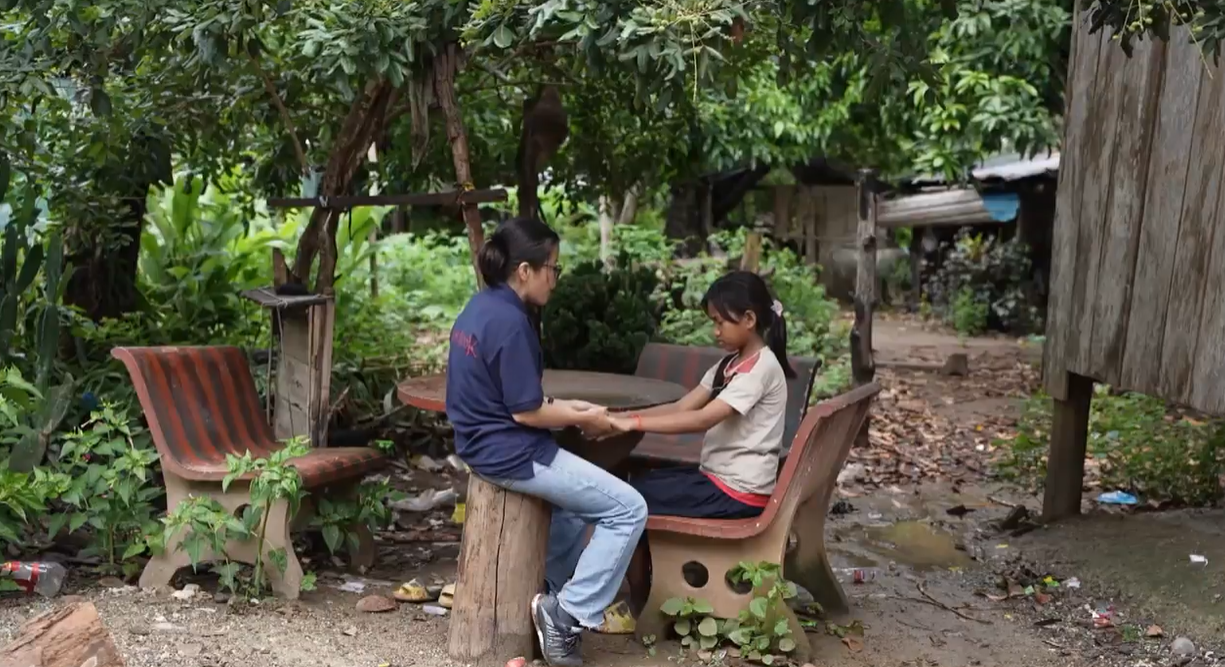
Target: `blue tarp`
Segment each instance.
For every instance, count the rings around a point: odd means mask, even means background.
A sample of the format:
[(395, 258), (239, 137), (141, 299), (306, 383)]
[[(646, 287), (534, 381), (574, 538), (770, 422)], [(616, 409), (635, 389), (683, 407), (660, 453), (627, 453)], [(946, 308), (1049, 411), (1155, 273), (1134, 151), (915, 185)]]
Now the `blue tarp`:
[(1015, 193), (992, 193), (981, 195), (984, 206), (993, 220), (1000, 222), (1007, 222), (1016, 218), (1019, 207), (1019, 196)]

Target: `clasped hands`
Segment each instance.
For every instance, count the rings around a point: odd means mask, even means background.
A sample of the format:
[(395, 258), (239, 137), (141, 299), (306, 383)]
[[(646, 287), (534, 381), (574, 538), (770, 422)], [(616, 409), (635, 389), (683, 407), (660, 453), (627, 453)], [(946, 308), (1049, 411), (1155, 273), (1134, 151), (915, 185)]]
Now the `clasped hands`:
[(635, 430), (635, 424), (633, 420), (609, 415), (607, 407), (583, 401), (572, 400), (567, 402), (568, 407), (578, 412), (583, 421), (580, 425), (585, 437), (597, 439)]

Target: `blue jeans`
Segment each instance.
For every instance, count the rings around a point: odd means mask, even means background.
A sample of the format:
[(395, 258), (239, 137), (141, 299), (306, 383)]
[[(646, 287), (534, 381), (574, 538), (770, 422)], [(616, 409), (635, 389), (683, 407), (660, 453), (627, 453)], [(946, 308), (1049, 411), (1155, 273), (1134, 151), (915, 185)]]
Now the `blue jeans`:
[[(540, 498), (554, 505), (550, 530), (546, 574), (549, 590), (557, 596), (560, 606), (586, 628), (597, 628), (604, 622), (603, 612), (615, 599), (647, 520), (647, 505), (641, 495), (627, 483), (595, 465), (565, 450), (560, 450), (549, 466), (533, 463), (534, 477), (526, 480), (487, 480), (504, 489)], [(585, 549), (582, 540), (588, 524), (596, 527)]]

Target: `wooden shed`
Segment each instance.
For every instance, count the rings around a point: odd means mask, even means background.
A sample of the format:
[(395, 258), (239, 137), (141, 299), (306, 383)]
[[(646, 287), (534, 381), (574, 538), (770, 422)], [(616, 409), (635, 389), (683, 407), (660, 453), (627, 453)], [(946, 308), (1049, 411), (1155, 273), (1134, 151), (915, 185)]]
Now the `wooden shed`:
[(1057, 196), (1043, 381), (1055, 404), (1043, 514), (1050, 519), (1080, 512), (1089, 408), (1095, 380), (1123, 390), (1141, 392), (1211, 413), (1225, 414), (1225, 205), (1221, 185), (1225, 160), (1225, 74), (1202, 54), (1185, 29), (1174, 30), (1170, 42), (1138, 41), (1130, 59), (1106, 30), (1091, 35), (1083, 13), (1078, 13), (1074, 26), (1066, 104), (1065, 133)]

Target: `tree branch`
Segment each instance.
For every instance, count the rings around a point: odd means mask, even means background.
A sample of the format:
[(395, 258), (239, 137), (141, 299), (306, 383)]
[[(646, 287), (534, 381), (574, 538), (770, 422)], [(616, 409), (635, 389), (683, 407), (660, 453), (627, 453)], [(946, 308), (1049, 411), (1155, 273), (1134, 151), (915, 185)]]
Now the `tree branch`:
[(297, 134), (293, 121), (270, 76), (263, 70), (255, 56), (249, 56), (252, 64), (260, 78), (262, 79), (265, 89), (274, 103), (291, 138), (294, 151), (303, 175), (310, 175), (310, 168), (302, 144)]

